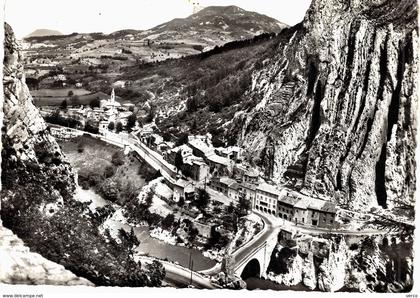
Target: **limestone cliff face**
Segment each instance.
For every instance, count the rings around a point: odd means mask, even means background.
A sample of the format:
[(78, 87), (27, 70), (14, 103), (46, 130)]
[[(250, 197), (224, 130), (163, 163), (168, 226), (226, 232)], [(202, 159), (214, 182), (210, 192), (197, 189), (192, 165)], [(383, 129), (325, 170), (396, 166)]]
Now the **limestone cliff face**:
[[(24, 190), (32, 190), (26, 193), (27, 199), (36, 199), (36, 194), (50, 194), (45, 200), (56, 206), (43, 211), (47, 214), (55, 213), (55, 208), (63, 207), (63, 196), (71, 197), (75, 188), (75, 176), (69, 164), (65, 159), (59, 146), (47, 130), (46, 125), (34, 103), (24, 80), (22, 58), (16, 41), (10, 26), (5, 24), (4, 73), (3, 83), (4, 87), (4, 103), (3, 107), (4, 117), (2, 141), (3, 146), (2, 155), (2, 188), (2, 200), (6, 208), (8, 199), (18, 196), (26, 195)], [(7, 207), (14, 209), (13, 205)], [(32, 198), (31, 193), (35, 194)]]
[(330, 239), (322, 239), (320, 243), (320, 238), (314, 239), (308, 247), (308, 242), (302, 241), (279, 244), (273, 252), (268, 270), (267, 278), (280, 284), (291, 286), (302, 284), (312, 290), (318, 290), (326, 292), (347, 291), (370, 292), (405, 292), (410, 291), (413, 285), (413, 244), (411, 238), (399, 237), (368, 236), (360, 240), (350, 238), (346, 240), (342, 237), (334, 237)]
[(87, 280), (76, 276), (71, 272), (65, 269), (63, 266), (45, 259), (41, 255), (31, 252), (29, 248), (15, 235), (9, 230), (0, 225), (0, 257), (1, 261), (0, 272), (0, 284), (24, 284), (47, 285), (78, 285), (93, 286), (93, 284)]
[[(34, 106), (23, 76), (22, 61), (17, 43), (9, 26), (5, 25), (5, 45), (3, 72), (4, 100), (2, 108), (4, 115), (2, 139), (2, 167), (1, 200), (0, 211), (5, 224), (11, 226), (12, 218), (29, 206), (32, 200), (36, 201), (42, 194), (45, 200), (42, 204), (40, 201), (41, 212), (46, 216), (50, 216), (64, 205), (62, 196), (71, 196), (74, 189), (74, 175), (70, 167), (65, 161), (61, 150), (55, 141), (46, 130), (46, 126), (38, 111)], [(0, 253), (1, 257), (0, 276), (0, 283), (52, 284), (57, 285), (93, 285), (89, 281), (79, 278), (59, 264), (52, 262), (33, 252), (15, 235), (9, 230), (3, 227), (0, 219)]]
[[(73, 283), (107, 286), (160, 286), (165, 273), (162, 265), (157, 262), (144, 266), (133, 258), (128, 248), (115, 242), (108, 232), (101, 233), (99, 229), (103, 221), (99, 210), (91, 211), (88, 203), (80, 202), (74, 198), (76, 184), (75, 174), (55, 140), (50, 134), (40, 114), (34, 105), (24, 79), (21, 53), (10, 28), (6, 23), (5, 27), (4, 60), (4, 123), (2, 133), (2, 156), (1, 207), (0, 212), (3, 226), (13, 232), (11, 236), (12, 240), (17, 236), (25, 242), (24, 247), (7, 247), (9, 235), (0, 235), (0, 254), (3, 253), (4, 236), (6, 236), (6, 251), (14, 255), (8, 259), (11, 263), (11, 270), (22, 268), (22, 276), (15, 276), (16, 272), (2, 272), (3, 264), (0, 265), (0, 282), (47, 283), (75, 284)], [(54, 267), (39, 255), (60, 264)], [(63, 274), (62, 279), (52, 275), (55, 271)], [(83, 278), (79, 280), (64, 268)], [(27, 264), (33, 257), (34, 263)], [(24, 249), (23, 254), (18, 253), (20, 249)], [(34, 281), (37, 275), (40, 279)]]
[(266, 175), (277, 182), (294, 184), (316, 194), (325, 194), (336, 199), (340, 203), (354, 209), (376, 206), (392, 206), (399, 203), (412, 204), (415, 181), (415, 161), (414, 157), (416, 129), (418, 52), (417, 4), (414, 0), (394, 1), (390, 0), (313, 0), (304, 20), (301, 24), (286, 30), (282, 33), (288, 42), (280, 44), (276, 56), (266, 62), (263, 70), (254, 74), (251, 96), (261, 100), (253, 111), (236, 118), (236, 124), (241, 127), (240, 143), (248, 150), (250, 160), (264, 168)]

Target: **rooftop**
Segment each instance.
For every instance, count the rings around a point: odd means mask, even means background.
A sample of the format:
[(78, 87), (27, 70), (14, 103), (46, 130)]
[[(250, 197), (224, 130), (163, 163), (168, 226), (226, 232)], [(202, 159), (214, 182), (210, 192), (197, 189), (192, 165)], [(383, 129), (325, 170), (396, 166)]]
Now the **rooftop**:
[(231, 154), (229, 153), (235, 152), (239, 153), (241, 150), (241, 148), (237, 146), (230, 146), (228, 147), (219, 147), (215, 148), (216, 151), (221, 152), (227, 154)]
[(181, 152), (192, 152), (192, 149), (188, 146), (185, 144), (182, 145), (177, 147), (174, 147), (174, 148), (167, 150), (170, 152), (175, 152), (175, 153), (180, 151), (181, 149)]
[(222, 183), (228, 186), (229, 187), (233, 185), (233, 184), (237, 184), (236, 180), (232, 179), (228, 177), (220, 177), (219, 179), (220, 183)]
[(240, 184), (236, 182), (235, 182), (228, 187), (234, 190), (238, 190), (240, 188)]
[(332, 213), (336, 213), (336, 205), (334, 203), (330, 202), (325, 202), (325, 203), (321, 210), (325, 212)]
[(280, 202), (281, 201), (286, 197), (292, 197), (298, 199), (298, 202), (293, 206), (296, 208), (306, 209), (310, 209), (331, 213), (335, 213), (336, 211), (336, 204), (332, 202), (309, 196), (296, 191), (289, 190), (285, 189), (284, 192), (284, 196), (280, 198)]
[(207, 156), (207, 157), (210, 161), (218, 164), (225, 165), (227, 166), (229, 163), (229, 159), (228, 159), (224, 157), (219, 156), (213, 153), (213, 154)]
[(307, 209), (309, 205), (309, 201), (305, 198), (301, 198), (294, 206), (296, 208), (303, 209)]
[(259, 174), (258, 170), (257, 170), (253, 168), (246, 170), (245, 175), (249, 177), (258, 177), (259, 175)]
[(284, 196), (279, 198), (279, 201), (285, 204), (290, 205), (294, 207), (295, 207), (295, 205), (299, 203), (303, 199), (291, 196)]
[(214, 148), (209, 146), (209, 145), (202, 140), (198, 138), (194, 139), (192, 139), (188, 141), (188, 144), (192, 147), (202, 152), (206, 155), (210, 153), (214, 154)]
[(244, 182), (242, 182), (241, 185), (244, 189), (245, 188), (255, 191), (257, 187), (256, 185), (250, 183)]
[(201, 166), (207, 165), (201, 158), (197, 157), (198, 158), (194, 160), (193, 163), (193, 164)]
[(280, 191), (273, 185), (271, 185), (266, 183), (262, 183), (255, 189), (262, 191), (273, 194), (278, 195), (280, 195)]

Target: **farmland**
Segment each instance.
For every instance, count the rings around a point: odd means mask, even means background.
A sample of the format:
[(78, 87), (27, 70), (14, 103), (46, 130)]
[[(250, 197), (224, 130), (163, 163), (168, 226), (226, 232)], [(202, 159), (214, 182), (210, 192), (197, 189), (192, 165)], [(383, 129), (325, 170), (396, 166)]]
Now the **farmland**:
[[(48, 106), (60, 106), (65, 99), (69, 104), (76, 103), (74, 104), (89, 105), (94, 99), (108, 99), (108, 95), (102, 92), (96, 92), (92, 93), (88, 90), (82, 89), (62, 88), (64, 89), (42, 89), (34, 90), (30, 91), (34, 101), (35, 105), (39, 107)], [(73, 92), (73, 96), (69, 96), (69, 91)]]

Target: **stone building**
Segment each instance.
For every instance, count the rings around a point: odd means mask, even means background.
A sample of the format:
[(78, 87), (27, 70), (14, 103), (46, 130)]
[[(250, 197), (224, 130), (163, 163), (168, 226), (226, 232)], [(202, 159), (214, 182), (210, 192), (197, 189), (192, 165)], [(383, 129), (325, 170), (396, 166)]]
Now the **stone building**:
[(277, 203), (280, 193), (275, 186), (267, 184), (268, 183), (262, 183), (256, 188), (255, 209), (258, 210), (274, 215), (277, 215)]

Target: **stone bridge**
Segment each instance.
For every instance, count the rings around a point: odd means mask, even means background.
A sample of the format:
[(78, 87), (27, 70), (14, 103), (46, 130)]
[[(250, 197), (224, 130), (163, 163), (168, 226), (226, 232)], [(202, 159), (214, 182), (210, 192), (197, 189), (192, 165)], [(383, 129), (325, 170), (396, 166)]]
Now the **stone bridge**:
[[(261, 277), (262, 273), (266, 271), (268, 267), (269, 259), (270, 261), (271, 252), (267, 252), (267, 242), (264, 243), (257, 247), (248, 255), (244, 258), (235, 263), (234, 267), (234, 271), (235, 275), (239, 276), (244, 280), (250, 277)], [(267, 259), (267, 254), (269, 256)]]
[(266, 273), (269, 265), (272, 253), (277, 243), (278, 228), (272, 230), (266, 231), (269, 233), (263, 233), (256, 242), (250, 242), (250, 245), (246, 245), (236, 251), (233, 255), (233, 272), (236, 276), (240, 276), (244, 280), (250, 277), (266, 277)]

